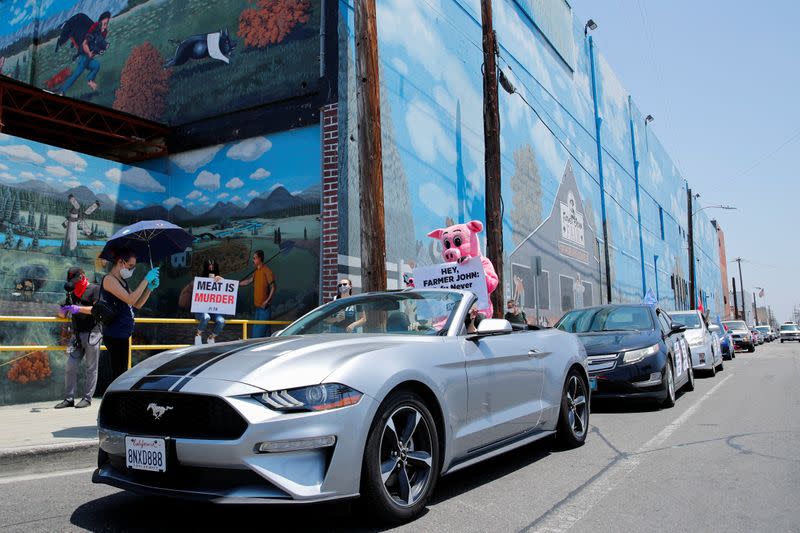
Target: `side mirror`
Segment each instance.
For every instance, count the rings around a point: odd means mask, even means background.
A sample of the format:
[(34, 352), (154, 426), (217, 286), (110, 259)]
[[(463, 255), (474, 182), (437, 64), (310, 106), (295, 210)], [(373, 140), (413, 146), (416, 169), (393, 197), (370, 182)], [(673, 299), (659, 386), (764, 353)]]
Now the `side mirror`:
[(680, 324), (676, 322), (672, 322), (671, 325), (671, 333), (677, 333), (686, 331), (686, 326), (682, 324)]
[(480, 321), (477, 328), (477, 335), (486, 335), (510, 333), (513, 331), (513, 327), (509, 321), (504, 319), (488, 319), (488, 318)]

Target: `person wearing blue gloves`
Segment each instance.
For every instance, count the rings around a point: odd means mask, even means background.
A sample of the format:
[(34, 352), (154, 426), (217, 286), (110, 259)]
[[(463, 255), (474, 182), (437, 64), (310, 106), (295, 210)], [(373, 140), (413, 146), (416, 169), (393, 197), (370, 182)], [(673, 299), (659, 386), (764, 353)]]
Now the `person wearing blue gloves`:
[(135, 290), (131, 291), (127, 281), (132, 276), (136, 266), (136, 256), (131, 250), (122, 248), (115, 251), (114, 256), (114, 265), (109, 274), (104, 277), (101, 286), (101, 296), (115, 311), (114, 319), (103, 327), (103, 341), (110, 359), (112, 371), (112, 381), (128, 369), (128, 344), (134, 329), (134, 317), (135, 311), (143, 307), (150, 295), (159, 286), (159, 268), (155, 267), (148, 272)]

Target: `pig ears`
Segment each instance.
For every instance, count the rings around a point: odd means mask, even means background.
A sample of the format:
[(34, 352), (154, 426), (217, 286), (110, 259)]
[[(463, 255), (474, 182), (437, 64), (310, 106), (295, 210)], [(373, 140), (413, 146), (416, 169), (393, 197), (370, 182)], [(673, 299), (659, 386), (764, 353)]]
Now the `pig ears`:
[(473, 233), (477, 233), (483, 230), (483, 225), (480, 221), (476, 220), (469, 221), (466, 225)]
[(442, 235), (444, 230), (440, 228), (432, 231), (427, 234), (427, 236), (432, 238), (435, 239), (440, 239)]

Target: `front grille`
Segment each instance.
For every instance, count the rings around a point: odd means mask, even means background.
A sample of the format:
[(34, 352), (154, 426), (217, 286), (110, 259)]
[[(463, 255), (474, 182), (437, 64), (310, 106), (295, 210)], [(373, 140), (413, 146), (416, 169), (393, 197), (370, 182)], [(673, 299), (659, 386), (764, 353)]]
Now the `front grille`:
[[(239, 413), (223, 399), (218, 397), (192, 394), (148, 391), (110, 392), (104, 396), (100, 408), (98, 422), (101, 428), (132, 434), (162, 436), (181, 438), (223, 440), (235, 440), (243, 434), (247, 427), (247, 423)], [(161, 416), (157, 419), (155, 414), (161, 412)]]
[(615, 368), (618, 358), (618, 354), (609, 354), (607, 355), (594, 355), (588, 357), (588, 372), (593, 373), (611, 370)]

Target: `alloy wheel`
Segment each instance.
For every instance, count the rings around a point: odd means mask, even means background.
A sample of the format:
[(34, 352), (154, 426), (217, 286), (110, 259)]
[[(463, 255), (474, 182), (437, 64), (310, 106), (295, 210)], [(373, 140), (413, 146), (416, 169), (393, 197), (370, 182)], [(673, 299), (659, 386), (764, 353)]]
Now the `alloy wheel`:
[(583, 438), (588, 425), (588, 411), (586, 386), (583, 380), (577, 375), (571, 375), (568, 382), (566, 390), (566, 399), (568, 411), (568, 421), (572, 432), (577, 439)]
[(431, 431), (422, 413), (412, 406), (401, 406), (395, 410), (387, 420), (382, 433), (379, 459), (382, 486), (391, 499), (398, 505), (404, 507), (413, 506), (423, 496), (432, 477), (433, 455)]

